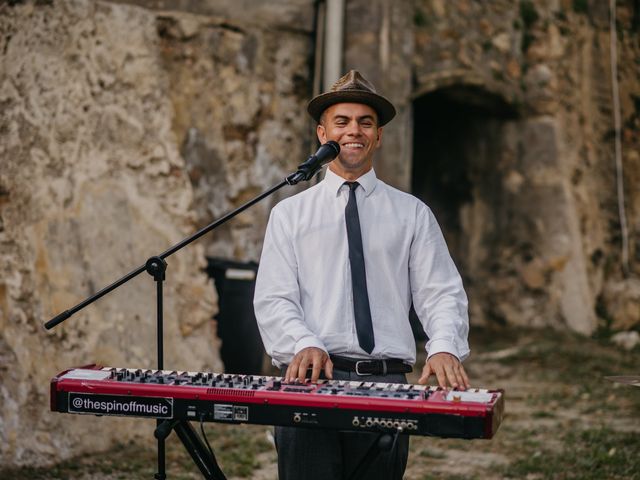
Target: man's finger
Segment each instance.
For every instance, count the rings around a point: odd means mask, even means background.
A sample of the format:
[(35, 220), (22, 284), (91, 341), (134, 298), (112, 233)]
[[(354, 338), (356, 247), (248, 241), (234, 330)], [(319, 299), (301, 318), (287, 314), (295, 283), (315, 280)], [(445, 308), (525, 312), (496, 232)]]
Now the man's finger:
[(468, 387), (468, 380), (464, 371), (464, 369), (460, 363), (459, 362), (454, 365), (454, 371), (456, 375), (459, 384), (458, 388), (461, 389), (466, 390)]
[(443, 367), (441, 365), (437, 365), (439, 366), (434, 367), (434, 369), (438, 383), (438, 384), (442, 389), (446, 388), (446, 374)]
[(311, 383), (316, 383), (319, 377), (322, 367), (322, 356), (320, 356), (314, 355), (313, 360), (313, 365), (311, 379)]
[(445, 363), (444, 369), (445, 373), (450, 385), (454, 388), (458, 388), (460, 384), (458, 380), (458, 376), (456, 374), (452, 365), (447, 363), (446, 365)]
[(285, 382), (290, 382), (296, 373), (297, 373), (298, 365), (299, 360), (295, 357), (294, 357), (289, 365), (285, 374)]
[(470, 382), (465, 370), (461, 363), (460, 365), (460, 369), (464, 382), (465, 387), (466, 389), (470, 388)]
[(325, 376), (329, 379), (333, 379), (333, 364), (329, 357), (327, 359), (324, 366), (324, 368)]
[(304, 381), (306, 377), (307, 371), (311, 362), (308, 356), (304, 355), (301, 359), (299, 366), (298, 365), (297, 378), (300, 383), (304, 383)]
[(426, 384), (429, 378), (433, 372), (429, 362), (427, 362), (423, 368), (422, 375), (418, 381), (419, 384)]

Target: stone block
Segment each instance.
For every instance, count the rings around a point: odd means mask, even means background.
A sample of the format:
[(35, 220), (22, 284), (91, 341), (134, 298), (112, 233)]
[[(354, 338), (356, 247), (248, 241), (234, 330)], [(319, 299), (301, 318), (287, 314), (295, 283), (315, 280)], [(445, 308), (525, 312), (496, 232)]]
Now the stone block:
[(611, 326), (612, 330), (617, 331), (631, 330), (640, 326), (640, 279), (634, 278), (617, 281), (610, 281), (605, 284), (601, 300), (607, 315), (611, 321)]

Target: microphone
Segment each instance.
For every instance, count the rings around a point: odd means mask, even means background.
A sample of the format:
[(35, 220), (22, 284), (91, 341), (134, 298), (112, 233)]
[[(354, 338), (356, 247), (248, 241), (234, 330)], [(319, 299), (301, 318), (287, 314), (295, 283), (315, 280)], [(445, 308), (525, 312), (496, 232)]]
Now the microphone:
[(324, 165), (337, 157), (340, 151), (340, 147), (338, 143), (334, 141), (329, 141), (319, 147), (315, 154), (309, 157), (306, 161), (299, 165), (296, 172), (288, 176), (286, 180), (289, 185), (293, 185), (303, 180), (307, 181), (311, 179), (316, 172)]

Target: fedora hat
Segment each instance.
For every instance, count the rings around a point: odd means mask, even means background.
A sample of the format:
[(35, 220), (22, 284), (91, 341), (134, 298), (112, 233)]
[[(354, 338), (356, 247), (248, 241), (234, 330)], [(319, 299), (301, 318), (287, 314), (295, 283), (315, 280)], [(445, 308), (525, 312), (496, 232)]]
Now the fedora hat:
[(379, 126), (382, 126), (389, 122), (396, 114), (396, 110), (390, 101), (378, 94), (372, 84), (368, 81), (356, 70), (352, 70), (334, 83), (329, 92), (318, 95), (309, 102), (307, 108), (308, 112), (318, 123), (323, 112), (332, 105), (339, 103), (359, 103), (368, 105), (377, 112)]

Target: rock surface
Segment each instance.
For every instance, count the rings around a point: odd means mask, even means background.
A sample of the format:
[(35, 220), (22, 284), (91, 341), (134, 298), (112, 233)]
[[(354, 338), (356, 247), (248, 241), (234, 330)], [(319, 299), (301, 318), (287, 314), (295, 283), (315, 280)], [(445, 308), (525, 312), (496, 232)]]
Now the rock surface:
[[(640, 154), (640, 83), (638, 73), (638, 7), (631, 1), (617, 2), (616, 19), (622, 131), (623, 195), (618, 194), (615, 165), (608, 6), (597, 2), (545, 2), (537, 1), (445, 2), (433, 0), (413, 3), (414, 46), (412, 56), (414, 115), (414, 151), (405, 161), (413, 157), (412, 191), (426, 200), (439, 218), (469, 290), (473, 322), (554, 326), (589, 334), (609, 321), (600, 311), (616, 311), (613, 329), (639, 328), (640, 322), (631, 312), (631, 293), (622, 298), (606, 293), (622, 281), (635, 282), (640, 276)], [(623, 272), (619, 202), (624, 201), (629, 243), (629, 272)], [(420, 156), (420, 141), (433, 143)], [(441, 163), (440, 168), (421, 167), (421, 162), (430, 165)], [(445, 192), (434, 195), (434, 185)]]
[[(22, 5), (0, 7), (0, 28), (3, 40), (0, 70), (0, 130), (1, 184), (0, 279), (0, 464), (41, 464), (109, 446), (115, 441), (151, 435), (151, 424), (132, 421), (65, 416), (49, 413), (49, 379), (63, 369), (94, 362), (106, 365), (152, 367), (156, 366), (155, 285), (146, 272), (50, 331), (43, 330), (43, 323), (161, 252), (194, 230), (193, 193), (172, 127), (172, 106), (166, 93), (170, 83), (161, 61), (155, 16), (142, 9), (88, 1), (65, 1), (46, 6)], [(221, 367), (212, 315), (216, 310), (214, 288), (203, 273), (203, 248), (197, 245), (169, 258), (165, 291), (165, 367), (184, 369), (217, 369)]]
[[(0, 172), (0, 350), (0, 465), (45, 464), (135, 438), (151, 438), (151, 424), (114, 418), (92, 420), (48, 413), (48, 384), (51, 376), (68, 367), (94, 362), (118, 366), (155, 367), (155, 285), (146, 272), (47, 333), (42, 324), (183, 238), (280, 181), (316, 147), (304, 107), (308, 98), (310, 35), (313, 13), (308, 2), (270, 4), (268, 8), (261, 2), (97, 2), (86, 0), (66, 0), (58, 2), (27, 2), (0, 6), (0, 106), (0, 155), (3, 163)], [(205, 255), (257, 261), (269, 210), (276, 201), (299, 190), (290, 187), (169, 258), (165, 291), (165, 364), (167, 368), (222, 371), (213, 315), (216, 311), (215, 288), (202, 271)], [(245, 11), (250, 7), (263, 17), (261, 23)]]

